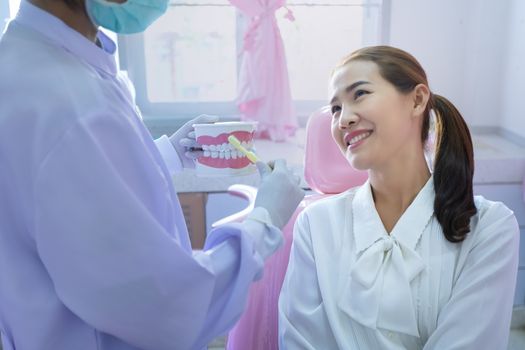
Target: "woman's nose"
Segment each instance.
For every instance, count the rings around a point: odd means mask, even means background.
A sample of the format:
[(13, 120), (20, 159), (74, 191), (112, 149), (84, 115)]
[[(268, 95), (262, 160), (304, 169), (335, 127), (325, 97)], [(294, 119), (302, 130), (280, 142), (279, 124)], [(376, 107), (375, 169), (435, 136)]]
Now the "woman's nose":
[(359, 118), (355, 112), (350, 107), (346, 107), (342, 106), (341, 114), (339, 120), (339, 128), (342, 129), (346, 129), (353, 126), (355, 124), (356, 124), (359, 119)]

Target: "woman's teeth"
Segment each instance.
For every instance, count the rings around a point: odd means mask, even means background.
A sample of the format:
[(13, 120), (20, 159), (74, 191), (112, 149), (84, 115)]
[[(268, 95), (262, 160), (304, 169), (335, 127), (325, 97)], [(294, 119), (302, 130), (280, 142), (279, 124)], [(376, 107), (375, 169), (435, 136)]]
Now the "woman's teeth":
[(356, 143), (363, 139), (368, 137), (371, 133), (372, 132), (366, 132), (352, 138), (348, 143), (348, 145), (351, 145)]

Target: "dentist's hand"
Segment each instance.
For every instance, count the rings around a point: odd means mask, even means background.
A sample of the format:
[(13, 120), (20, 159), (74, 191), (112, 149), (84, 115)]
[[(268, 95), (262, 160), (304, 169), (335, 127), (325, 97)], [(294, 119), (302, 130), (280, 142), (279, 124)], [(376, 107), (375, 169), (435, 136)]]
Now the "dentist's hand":
[(193, 126), (193, 124), (212, 123), (219, 121), (219, 117), (211, 115), (202, 114), (186, 123), (173, 134), (169, 138), (171, 143), (175, 149), (181, 160), (184, 168), (195, 168), (195, 159), (203, 155), (203, 151), (201, 145), (197, 143)]
[(274, 162), (273, 169), (264, 162), (257, 162), (257, 167), (261, 176), (261, 181), (255, 201), (254, 207), (263, 207), (268, 211), (274, 225), (280, 228), (285, 226), (301, 201), (304, 197), (304, 192), (299, 186), (299, 177), (295, 175), (287, 168), (285, 160), (279, 159)]

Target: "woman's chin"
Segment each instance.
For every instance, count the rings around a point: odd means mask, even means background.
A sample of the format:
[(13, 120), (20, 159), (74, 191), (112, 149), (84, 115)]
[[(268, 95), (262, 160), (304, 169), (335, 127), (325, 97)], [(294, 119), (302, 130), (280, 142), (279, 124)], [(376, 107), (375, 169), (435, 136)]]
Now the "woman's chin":
[(347, 159), (350, 164), (354, 169), (362, 171), (366, 171), (371, 168), (370, 167), (371, 163), (362, 157), (354, 155), (349, 155), (348, 154)]

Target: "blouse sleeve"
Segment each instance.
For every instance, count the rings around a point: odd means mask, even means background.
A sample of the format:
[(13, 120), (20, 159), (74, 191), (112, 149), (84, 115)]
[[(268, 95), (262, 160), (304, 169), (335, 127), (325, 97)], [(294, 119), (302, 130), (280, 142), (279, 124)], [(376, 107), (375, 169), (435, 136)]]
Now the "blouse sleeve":
[(304, 211), (298, 218), (295, 224), (289, 263), (279, 300), (279, 348), (284, 350), (305, 349), (338, 349), (338, 345), (334, 343), (334, 337), (331, 333), (328, 320), (325, 311), (317, 277), (316, 261), (313, 253), (310, 229), (307, 216)]
[(424, 348), (437, 350), (442, 349), (452, 350), (457, 349), (506, 349), (509, 335), (518, 263), (519, 243), (519, 228), (513, 213), (501, 203), (494, 203), (480, 220), (475, 231), (470, 233), (477, 236), (470, 250), (453, 288), (451, 297), (439, 314), (436, 330), (431, 334)]

